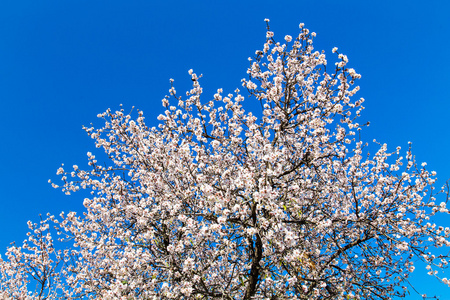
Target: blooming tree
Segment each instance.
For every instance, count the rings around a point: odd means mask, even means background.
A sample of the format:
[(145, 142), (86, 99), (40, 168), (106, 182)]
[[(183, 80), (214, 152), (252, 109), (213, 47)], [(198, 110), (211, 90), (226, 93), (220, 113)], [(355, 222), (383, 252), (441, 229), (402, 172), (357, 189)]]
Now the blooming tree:
[[(171, 96), (162, 100), (165, 111), (157, 128), (146, 127), (142, 111), (135, 119), (121, 111), (108, 110), (98, 116), (106, 121), (102, 129), (84, 128), (99, 148), (103, 148), (109, 158), (109, 164), (99, 164), (92, 153), (88, 153), (90, 169), (85, 171), (75, 166), (72, 171), (58, 170), (63, 180), (62, 190), (68, 194), (81, 189), (89, 189), (92, 195), (83, 202), (87, 212), (81, 215), (71, 212), (58, 218), (51, 216), (37, 224), (29, 223), (30, 236), (22, 247), (11, 246), (0, 264), (0, 295), (7, 299), (73, 299), (77, 298), (120, 299), (388, 299), (406, 294), (409, 275), (418, 259), (425, 262), (431, 276), (448, 265), (448, 256), (435, 249), (449, 244), (450, 229), (435, 225), (431, 220), (436, 213), (448, 213), (445, 203), (436, 204), (436, 195), (444, 190), (434, 190), (435, 174), (416, 164), (410, 148), (403, 152), (399, 147), (390, 153), (385, 144), (368, 145), (358, 138), (363, 125), (356, 123), (364, 100), (353, 97), (359, 88), (353, 84), (361, 76), (347, 66), (347, 57), (336, 50), (337, 62), (330, 68), (324, 54), (313, 49), (313, 34), (300, 23), (300, 34), (295, 38), (286, 35), (283, 43), (276, 41), (268, 25), (265, 45), (250, 60), (247, 79), (241, 80), (245, 91), (224, 95), (221, 89), (205, 102), (198, 76), (189, 70), (193, 85), (184, 98), (176, 92), (172, 81)], [(65, 251), (57, 250), (50, 232), (54, 227), (61, 240), (72, 242)], [(244, 98), (261, 107), (252, 113), (244, 110)], [(371, 156), (366, 149), (375, 147), (377, 151)]]

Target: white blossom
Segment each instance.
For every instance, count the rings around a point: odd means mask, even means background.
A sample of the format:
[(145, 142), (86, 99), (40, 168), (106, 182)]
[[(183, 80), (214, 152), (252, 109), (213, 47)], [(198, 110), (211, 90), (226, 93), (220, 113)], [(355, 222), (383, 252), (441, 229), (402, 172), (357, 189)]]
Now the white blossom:
[[(0, 259), (0, 299), (247, 299), (389, 299), (408, 290), (407, 278), (417, 260), (425, 261), (429, 275), (438, 277), (438, 270), (448, 266), (448, 255), (438, 248), (450, 245), (450, 229), (432, 223), (434, 214), (447, 213), (445, 196), (433, 191), (436, 174), (415, 161), (410, 148), (404, 151), (374, 141), (369, 151), (358, 119), (365, 99), (354, 97), (359, 89), (355, 84), (361, 76), (352, 68), (347, 67), (348, 57), (341, 53), (334, 55), (329, 66), (324, 53), (314, 50), (312, 33), (301, 22), (298, 36), (285, 35), (286, 44), (275, 42), (273, 31), (267, 30), (266, 42), (251, 60), (247, 78), (241, 81), (244, 90), (226, 94), (219, 88), (214, 95), (204, 96), (200, 76), (189, 70), (192, 86), (183, 97), (178, 95), (171, 79), (169, 95), (162, 100), (163, 111), (158, 117), (158, 127), (146, 126), (142, 110), (128, 116), (123, 109), (98, 114), (105, 126), (83, 128), (109, 160), (99, 163), (95, 155), (88, 151), (88, 170), (81, 170), (76, 164), (70, 173), (62, 167), (56, 170), (62, 184), (48, 183), (68, 194), (84, 189), (92, 194), (84, 199), (85, 212), (43, 216), (38, 223), (28, 222), (29, 232), (21, 246), (12, 245)], [(251, 112), (244, 109), (243, 101), (255, 101), (259, 110)], [(443, 284), (449, 284), (448, 278), (441, 278)], [(53, 240), (55, 234), (63, 244)]]

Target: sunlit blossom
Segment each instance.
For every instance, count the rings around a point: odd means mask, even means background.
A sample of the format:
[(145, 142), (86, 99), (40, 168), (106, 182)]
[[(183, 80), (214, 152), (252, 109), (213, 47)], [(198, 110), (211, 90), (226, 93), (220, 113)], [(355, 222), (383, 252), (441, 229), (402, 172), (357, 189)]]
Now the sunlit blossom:
[[(200, 76), (191, 69), (187, 72), (193, 87), (180, 97), (170, 79), (169, 95), (162, 99), (163, 111), (156, 127), (145, 125), (143, 111), (128, 116), (123, 109), (116, 111), (110, 109), (98, 115), (104, 123), (103, 127), (84, 127), (86, 132), (104, 152), (108, 160), (100, 163), (94, 154), (87, 152), (89, 168), (82, 170), (75, 164), (70, 171), (61, 166), (57, 171), (62, 184), (48, 183), (68, 194), (84, 189), (90, 192), (83, 202), (85, 211), (43, 217), (37, 222), (28, 222), (29, 232), (21, 246), (12, 245), (0, 259), (0, 299), (9, 299), (54, 299), (232, 299), (388, 299), (407, 292), (409, 274), (415, 271), (414, 262), (422, 260), (431, 276), (439, 276), (438, 270), (448, 266), (448, 255), (437, 248), (450, 246), (450, 228), (433, 224), (434, 214), (449, 213), (445, 202), (441, 202), (439, 193), (432, 191), (436, 173), (425, 169), (427, 163), (417, 164), (409, 144), (406, 150), (377, 142), (365, 143), (359, 118), (365, 99), (354, 97), (359, 89), (355, 82), (362, 76), (347, 66), (349, 60), (345, 54), (334, 54), (329, 58), (313, 48), (314, 32), (310, 33), (301, 22), (298, 36), (285, 35), (284, 41), (276, 42), (272, 31), (266, 30), (266, 42), (251, 59), (246, 78), (241, 83), (244, 91), (224, 94), (222, 89), (211, 95), (204, 95)], [(247, 101), (257, 103), (255, 111), (247, 111), (242, 103)], [(443, 284), (449, 284), (448, 278), (441, 278)]]

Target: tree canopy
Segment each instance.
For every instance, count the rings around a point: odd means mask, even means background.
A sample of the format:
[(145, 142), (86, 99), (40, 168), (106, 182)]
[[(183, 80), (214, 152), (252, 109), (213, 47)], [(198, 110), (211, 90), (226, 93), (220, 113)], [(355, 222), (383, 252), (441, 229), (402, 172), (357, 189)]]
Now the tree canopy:
[[(89, 170), (82, 170), (76, 165), (69, 172), (62, 167), (56, 172), (63, 177), (61, 186), (53, 185), (69, 194), (85, 188), (92, 195), (84, 200), (85, 214), (74, 212), (43, 218), (37, 223), (29, 222), (30, 234), (21, 247), (11, 246), (0, 263), (0, 296), (7, 299), (346, 299), (388, 299), (404, 296), (408, 288), (408, 277), (418, 259), (425, 262), (430, 275), (438, 276), (437, 271), (448, 266), (448, 255), (437, 248), (450, 245), (450, 228), (433, 224), (433, 215), (447, 212), (446, 201), (438, 203), (439, 193), (446, 194), (444, 189), (435, 189), (435, 173), (427, 170), (425, 163), (417, 164), (410, 148), (388, 151), (387, 144), (362, 142), (361, 132), (365, 125), (357, 123), (365, 100), (353, 97), (359, 89), (354, 82), (361, 77), (353, 68), (349, 68), (347, 56), (334, 49), (336, 63), (328, 64), (325, 54), (313, 49), (314, 34), (301, 24), (298, 37), (285, 36), (283, 41), (276, 40), (267, 20), (266, 44), (249, 59), (248, 77), (242, 80), (243, 90), (225, 95), (221, 88), (212, 97), (204, 96), (199, 77), (191, 69), (192, 88), (183, 96), (178, 94), (171, 79), (170, 95), (161, 100), (166, 112), (159, 116), (158, 127), (147, 127), (141, 110), (135, 118), (121, 110), (108, 110), (98, 116), (105, 120), (102, 128), (84, 127), (88, 134), (109, 158), (104, 164), (98, 162), (94, 154), (88, 152)], [(248, 113), (243, 106), (248, 101), (257, 102), (259, 109)], [(64, 243), (53, 240), (56, 233)]]

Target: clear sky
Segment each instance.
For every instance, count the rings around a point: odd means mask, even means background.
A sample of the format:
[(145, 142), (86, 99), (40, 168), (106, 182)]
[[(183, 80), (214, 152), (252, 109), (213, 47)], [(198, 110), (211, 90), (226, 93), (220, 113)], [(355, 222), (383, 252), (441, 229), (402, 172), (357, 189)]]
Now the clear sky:
[[(161, 110), (161, 99), (169, 92), (169, 78), (174, 78), (178, 92), (187, 89), (191, 83), (187, 73), (190, 68), (204, 75), (202, 83), (207, 95), (220, 88), (230, 92), (240, 86), (240, 79), (246, 76), (247, 60), (265, 41), (265, 18), (271, 19), (271, 27), (280, 40), (287, 34), (296, 36), (300, 21), (317, 34), (314, 47), (331, 55), (331, 49), (335, 46), (349, 57), (349, 65), (362, 75), (360, 96), (366, 99), (362, 120), (371, 120), (371, 126), (363, 131), (363, 139), (370, 141), (375, 138), (393, 150), (397, 146), (407, 147), (407, 142), (411, 141), (418, 161), (427, 161), (430, 169), (436, 170), (442, 183), (450, 177), (450, 127), (448, 114), (450, 107), (450, 2), (444, 0), (338, 1), (267, 1), (221, 0), (209, 1), (142, 1), (138, 0), (120, 1), (0, 0), (0, 222), (0, 253), (4, 253), (8, 244), (14, 240), (20, 243), (25, 237), (27, 220), (37, 220), (39, 213), (82, 210), (82, 194), (66, 196), (48, 185), (48, 178), (57, 182), (56, 171), (60, 164), (86, 166), (86, 152), (95, 150), (94, 144), (80, 127), (92, 123), (102, 125), (95, 116), (108, 108), (116, 110), (121, 102), (128, 111), (133, 106), (144, 111), (148, 123), (153, 126)], [(427, 275), (424, 268), (417, 268), (411, 280), (420, 292), (445, 300), (450, 299), (450, 289)], [(437, 220), (444, 226), (450, 226), (450, 215)], [(413, 292), (406, 300), (423, 299)]]

